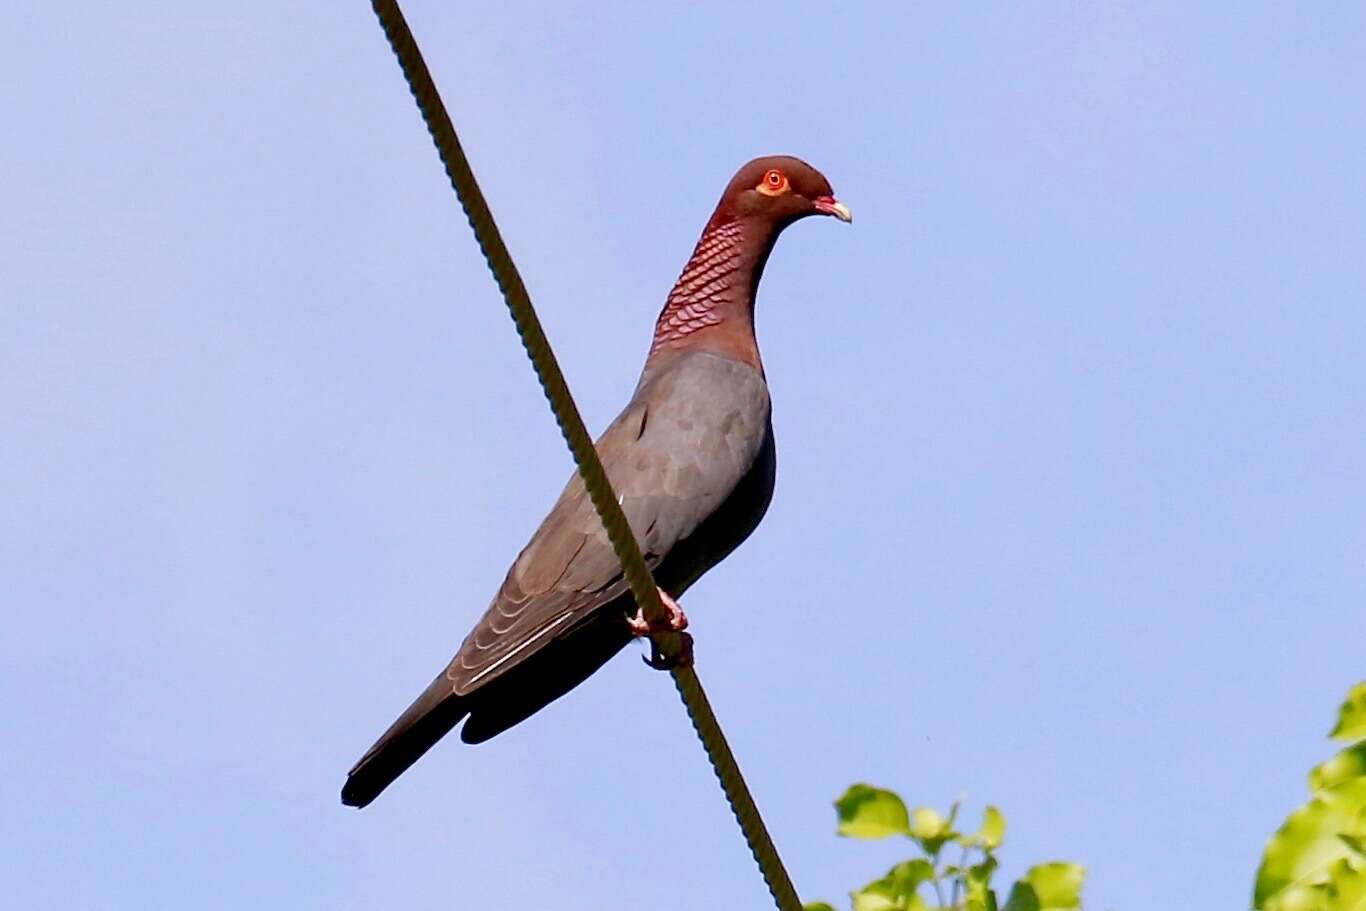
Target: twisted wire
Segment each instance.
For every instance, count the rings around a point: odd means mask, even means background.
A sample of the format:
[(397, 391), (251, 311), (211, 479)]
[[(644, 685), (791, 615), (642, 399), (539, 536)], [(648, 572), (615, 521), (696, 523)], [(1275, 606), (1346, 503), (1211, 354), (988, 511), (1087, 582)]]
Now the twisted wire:
[[(652, 626), (662, 624), (667, 616), (657, 588), (608, 479), (521, 278), (499, 232), (428, 69), (396, 0), (372, 0), (372, 5), (430, 133), (447, 174), (512, 317), (518, 333), (595, 508), (605, 528), (635, 600)], [(680, 665), (672, 670), (675, 685), (726, 797), (779, 911), (801, 911), (801, 904), (693, 667)], [(655, 648), (666, 658), (676, 658), (684, 647), (680, 634), (666, 631), (653, 634)]]

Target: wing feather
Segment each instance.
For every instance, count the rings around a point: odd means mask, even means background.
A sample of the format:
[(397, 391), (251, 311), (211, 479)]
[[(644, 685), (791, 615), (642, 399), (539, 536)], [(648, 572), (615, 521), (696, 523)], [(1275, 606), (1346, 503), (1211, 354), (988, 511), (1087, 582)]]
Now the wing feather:
[[(688, 369), (668, 371), (642, 384), (631, 402), (595, 444), (648, 566), (654, 571), (674, 547), (716, 510), (753, 465), (765, 435), (768, 416), (767, 392), (761, 377), (743, 365), (733, 365), (753, 376), (717, 375), (714, 355)], [(488, 684), (628, 591), (618, 560), (577, 472), (511, 568), (487, 612), (468, 636), (445, 673), (459, 696)]]

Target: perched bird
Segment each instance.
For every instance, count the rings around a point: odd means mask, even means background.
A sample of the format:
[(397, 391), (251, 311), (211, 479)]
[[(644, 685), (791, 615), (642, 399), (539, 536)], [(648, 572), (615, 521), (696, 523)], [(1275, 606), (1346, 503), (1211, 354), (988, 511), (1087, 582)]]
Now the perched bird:
[[(763, 157), (744, 165), (730, 181), (660, 314), (640, 380), (629, 403), (597, 441), (595, 446), (670, 613), (670, 628), (681, 630), (687, 621), (674, 599), (748, 537), (767, 509), (774, 486), (775, 458), (768, 391), (754, 331), (755, 292), (778, 233), (805, 215), (825, 214), (851, 222), (850, 209), (835, 199), (826, 177), (796, 157)], [(648, 634), (610, 543), (577, 473), (510, 569), (494, 600), (449, 665), (352, 768), (342, 791), (343, 803), (363, 808), (462, 719), (461, 739), (470, 744), (485, 741), (530, 716), (586, 679), (636, 636)]]

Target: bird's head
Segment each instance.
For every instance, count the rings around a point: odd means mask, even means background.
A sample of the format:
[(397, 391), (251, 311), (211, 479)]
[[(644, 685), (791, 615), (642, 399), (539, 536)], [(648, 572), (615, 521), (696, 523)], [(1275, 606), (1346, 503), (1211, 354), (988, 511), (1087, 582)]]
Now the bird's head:
[(729, 183), (718, 206), (717, 217), (724, 220), (739, 219), (768, 222), (779, 229), (803, 217), (820, 214), (834, 216), (845, 222), (853, 221), (848, 207), (836, 199), (829, 182), (819, 171), (799, 159), (789, 156), (769, 156), (755, 159), (742, 167)]

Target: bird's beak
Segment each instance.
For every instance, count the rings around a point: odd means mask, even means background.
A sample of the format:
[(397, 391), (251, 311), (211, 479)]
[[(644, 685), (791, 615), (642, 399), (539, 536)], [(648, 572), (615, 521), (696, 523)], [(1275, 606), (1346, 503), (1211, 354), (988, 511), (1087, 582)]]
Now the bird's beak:
[(814, 208), (820, 213), (833, 216), (846, 223), (852, 222), (852, 212), (846, 205), (831, 196), (821, 196), (813, 200)]

